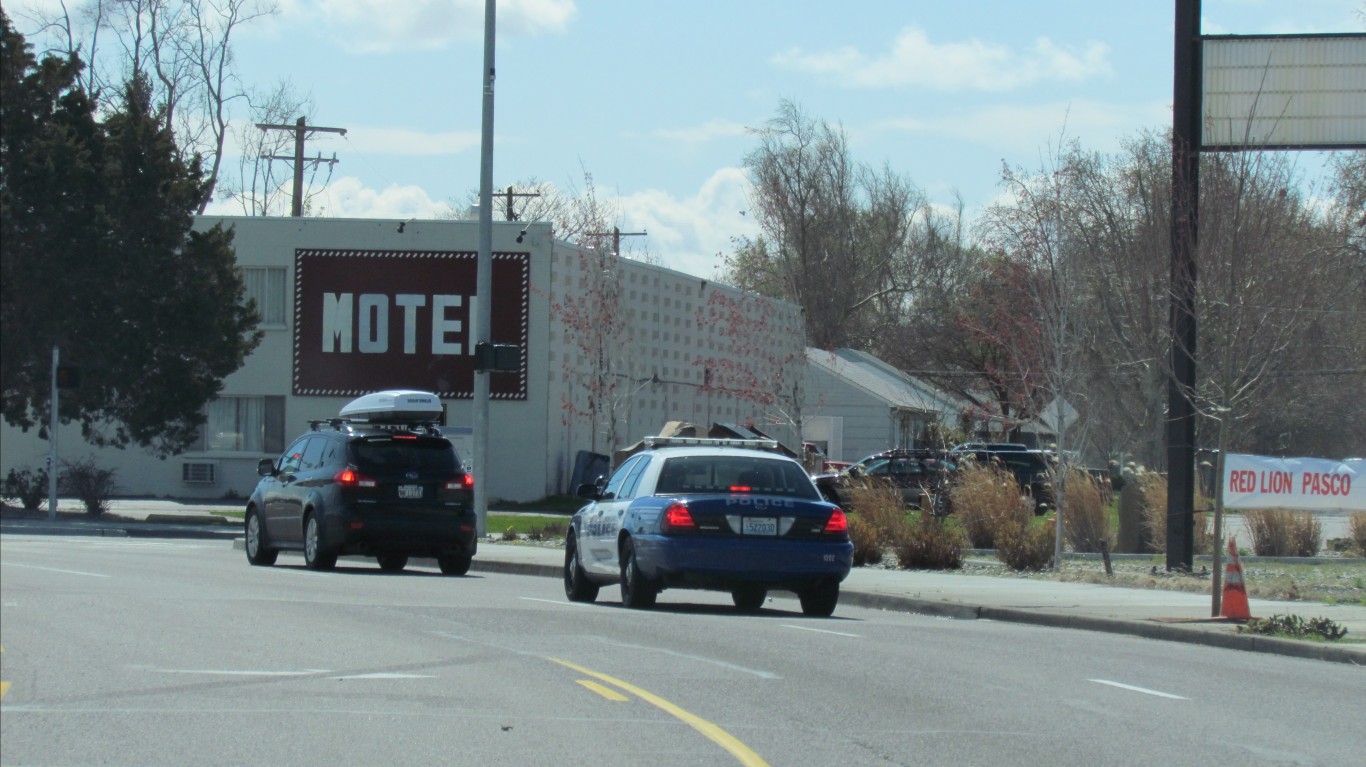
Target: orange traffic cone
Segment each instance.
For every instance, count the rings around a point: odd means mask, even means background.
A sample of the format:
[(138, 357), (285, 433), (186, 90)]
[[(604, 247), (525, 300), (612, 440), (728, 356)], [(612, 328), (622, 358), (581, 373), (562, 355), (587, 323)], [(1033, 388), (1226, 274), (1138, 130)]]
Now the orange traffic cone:
[(1228, 545), (1228, 550), (1230, 557), (1227, 565), (1221, 602), (1221, 616), (1228, 619), (1239, 620), (1248, 620), (1252, 618), (1236, 546), (1235, 539), (1230, 538)]

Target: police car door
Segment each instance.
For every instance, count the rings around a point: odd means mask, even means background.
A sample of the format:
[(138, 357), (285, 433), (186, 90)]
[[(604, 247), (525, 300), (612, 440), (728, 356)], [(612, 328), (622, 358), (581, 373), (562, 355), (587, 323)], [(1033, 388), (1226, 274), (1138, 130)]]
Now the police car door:
[(629, 459), (613, 474), (600, 499), (595, 502), (594, 507), (585, 520), (581, 546), (584, 567), (587, 571), (603, 575), (618, 574), (617, 553), (617, 540), (623, 518), (632, 498), (631, 491), (639, 481), (640, 474), (649, 463), (650, 455), (640, 454)]

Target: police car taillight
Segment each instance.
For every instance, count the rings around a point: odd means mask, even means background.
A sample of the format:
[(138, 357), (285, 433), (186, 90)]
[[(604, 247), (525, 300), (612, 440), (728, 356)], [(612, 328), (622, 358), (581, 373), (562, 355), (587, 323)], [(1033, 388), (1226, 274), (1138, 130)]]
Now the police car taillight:
[(848, 522), (846, 514), (840, 508), (836, 507), (832, 512), (823, 530), (822, 535), (848, 536)]
[(661, 526), (664, 533), (696, 532), (697, 527), (686, 504), (682, 502), (673, 502), (664, 510)]
[(335, 475), (334, 480), (341, 486), (345, 488), (374, 488), (378, 486), (378, 482), (374, 479), (360, 473), (353, 469), (348, 467)]
[(448, 491), (473, 490), (474, 480), (470, 474), (463, 474), (462, 476), (448, 480), (444, 485), (444, 489)]

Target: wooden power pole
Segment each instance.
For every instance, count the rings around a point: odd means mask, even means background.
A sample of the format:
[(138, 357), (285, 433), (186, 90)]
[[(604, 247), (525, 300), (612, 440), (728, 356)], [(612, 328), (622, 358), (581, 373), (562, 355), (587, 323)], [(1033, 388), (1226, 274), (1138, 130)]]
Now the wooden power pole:
[[(293, 194), (291, 216), (302, 217), (304, 158), (304, 143), (308, 134), (319, 132), (330, 132), (345, 135), (347, 129), (306, 125), (305, 117), (300, 116), (294, 125), (257, 123), (256, 127), (263, 130), (281, 130), (293, 132), (295, 140), (293, 187)], [(338, 162), (335, 158), (326, 161), (320, 157), (316, 162)], [(291, 159), (291, 158), (271, 156), (266, 159)]]

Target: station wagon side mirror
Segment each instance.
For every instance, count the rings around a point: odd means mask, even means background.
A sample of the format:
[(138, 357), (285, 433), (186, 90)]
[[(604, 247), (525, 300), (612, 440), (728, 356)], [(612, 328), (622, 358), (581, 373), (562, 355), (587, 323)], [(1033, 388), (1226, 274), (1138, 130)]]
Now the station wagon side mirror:
[(257, 472), (259, 476), (272, 476), (275, 472), (274, 460), (269, 458), (262, 458), (258, 463)]

